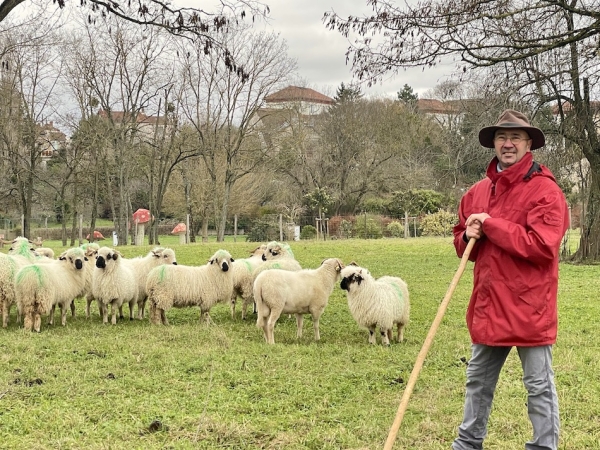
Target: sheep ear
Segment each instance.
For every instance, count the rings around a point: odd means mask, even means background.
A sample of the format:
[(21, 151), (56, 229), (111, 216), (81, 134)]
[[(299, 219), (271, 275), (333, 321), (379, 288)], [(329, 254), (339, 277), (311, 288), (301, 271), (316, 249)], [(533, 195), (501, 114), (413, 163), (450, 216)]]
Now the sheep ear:
[(117, 260), (119, 256), (117, 252), (116, 252), (112, 255), (112, 259), (116, 261)]
[(210, 259), (208, 262), (209, 264), (213, 264), (214, 263), (214, 259)]
[(59, 260), (63, 261), (66, 260), (66, 257), (62, 256), (61, 257), (60, 255)]
[(352, 266), (358, 266), (358, 264), (354, 261), (351, 262), (347, 265)]
[(87, 261), (88, 261), (88, 258), (84, 256), (84, 260)]
[(236, 261), (232, 258), (230, 258), (230, 261), (232, 262)]

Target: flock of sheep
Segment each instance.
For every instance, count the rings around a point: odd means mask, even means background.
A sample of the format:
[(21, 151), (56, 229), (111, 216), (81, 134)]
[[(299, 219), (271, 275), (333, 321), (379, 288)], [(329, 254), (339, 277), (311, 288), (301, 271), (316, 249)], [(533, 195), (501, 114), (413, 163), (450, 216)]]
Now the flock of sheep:
[(157, 246), (144, 257), (124, 258), (117, 250), (91, 243), (66, 250), (55, 260), (52, 249), (36, 248), (27, 238), (17, 237), (6, 255), (0, 252), (0, 305), (3, 327), (7, 327), (11, 306), (16, 303), (18, 320), (26, 330), (40, 332), (42, 316), (48, 316), (48, 323), (53, 324), (55, 307), (60, 307), (62, 325), (66, 324), (68, 309), (75, 316), (74, 299), (86, 298), (86, 318), (91, 317), (90, 308), (95, 299), (103, 323), (108, 323), (109, 306), (112, 325), (117, 323), (117, 312), (123, 319), (123, 305), (128, 304), (130, 321), (134, 319), (134, 307), (137, 306), (137, 318), (143, 320), (148, 302), (150, 323), (168, 325), (166, 313), (172, 307), (199, 306), (201, 320), (210, 322), (210, 309), (218, 303), (229, 303), (233, 319), (238, 298), (242, 298), (242, 318), (246, 319), (248, 306), (254, 305), (258, 327), (262, 329), (267, 343), (274, 344), (274, 328), (281, 314), (296, 315), (297, 337), (301, 337), (304, 314), (311, 314), (316, 340), (320, 340), (319, 321), (337, 282), (346, 293), (350, 312), (358, 324), (369, 331), (369, 343), (376, 344), (376, 328), (380, 329), (382, 344), (389, 345), (392, 339), (393, 327), (397, 328), (396, 341), (402, 341), (404, 328), (409, 319), (410, 306), (407, 284), (398, 277), (384, 276), (376, 280), (367, 270), (351, 262), (347, 267), (337, 258), (325, 259), (317, 269), (303, 269), (294, 257), (289, 245), (276, 242), (261, 245), (247, 258), (234, 260), (228, 250), (218, 250), (204, 266), (178, 266), (174, 250)]

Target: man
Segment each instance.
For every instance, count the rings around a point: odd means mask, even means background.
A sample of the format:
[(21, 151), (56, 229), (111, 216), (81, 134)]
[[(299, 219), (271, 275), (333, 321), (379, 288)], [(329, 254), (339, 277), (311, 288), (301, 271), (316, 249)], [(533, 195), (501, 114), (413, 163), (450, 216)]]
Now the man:
[(523, 381), (528, 394), (527, 407), (533, 430), (533, 439), (525, 444), (525, 450), (542, 449), (557, 450), (559, 434), (559, 411), (552, 364), (552, 345), (556, 342), (558, 269), (560, 243), (568, 226), (568, 205), (550, 170), (533, 160), (531, 151), (545, 146), (545, 136), (541, 130), (530, 125), (526, 116), (518, 111), (506, 110), (500, 116), (496, 124), (482, 129), (479, 134), (480, 145), (495, 149), (495, 155), (487, 169), (487, 177), (474, 185), (462, 198), (459, 207), (459, 223), (454, 229), (454, 243), (458, 256), (462, 256), (471, 237), (477, 240), (468, 259), (474, 261), (474, 285), (467, 311), (466, 318), (472, 342), (472, 355), (468, 365), (464, 417), (452, 446), (453, 450), (482, 449), (487, 430), (487, 423), (499, 374), (512, 347), (516, 346), (523, 370)]

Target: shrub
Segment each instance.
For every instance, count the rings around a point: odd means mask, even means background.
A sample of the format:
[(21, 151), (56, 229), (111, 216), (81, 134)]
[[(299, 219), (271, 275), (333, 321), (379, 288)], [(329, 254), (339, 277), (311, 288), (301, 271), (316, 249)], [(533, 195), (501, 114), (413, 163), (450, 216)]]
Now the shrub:
[(302, 240), (306, 240), (313, 239), (317, 236), (317, 231), (315, 227), (311, 225), (306, 225), (301, 229), (300, 238)]
[(354, 237), (365, 239), (378, 239), (383, 237), (381, 222), (381, 218), (379, 216), (367, 215), (369, 214), (357, 217), (354, 227)]
[(339, 233), (340, 237), (347, 238), (351, 238), (353, 234), (353, 228), (354, 226), (351, 220), (341, 220), (339, 226)]
[(395, 221), (393, 221), (387, 225), (386, 230), (392, 238), (393, 237), (403, 237), (404, 235), (404, 226), (401, 222)]
[(334, 237), (345, 238), (350, 238), (352, 234), (353, 223), (355, 218), (352, 216), (334, 216), (330, 218), (328, 225), (330, 236)]
[(253, 221), (247, 234), (246, 235), (246, 241), (251, 242), (265, 242), (275, 240), (279, 235), (278, 229), (269, 222), (262, 220)]
[(423, 236), (451, 236), (454, 225), (458, 223), (458, 216), (454, 213), (446, 211), (439, 211), (439, 212), (427, 215), (422, 218), (420, 224)]

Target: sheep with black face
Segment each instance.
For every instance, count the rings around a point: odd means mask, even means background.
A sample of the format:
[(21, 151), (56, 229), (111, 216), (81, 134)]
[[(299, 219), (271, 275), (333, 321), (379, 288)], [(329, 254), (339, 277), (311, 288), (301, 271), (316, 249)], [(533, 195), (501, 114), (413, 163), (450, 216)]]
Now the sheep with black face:
[(352, 316), (360, 326), (369, 329), (369, 343), (376, 344), (376, 327), (380, 328), (382, 344), (389, 345), (392, 339), (394, 324), (397, 328), (397, 341), (402, 342), (404, 329), (409, 320), (410, 309), (409, 296), (407, 285), (400, 277), (385, 276), (375, 279), (368, 270), (351, 263), (342, 271), (340, 287), (347, 292), (348, 305)]
[(111, 323), (116, 325), (116, 311), (118, 307), (120, 319), (123, 319), (122, 305), (127, 303), (129, 307), (129, 317), (132, 321), (134, 317), (133, 309), (138, 300), (138, 290), (137, 281), (133, 270), (123, 263), (123, 258), (120, 252), (109, 247), (103, 247), (98, 250), (92, 281), (92, 295), (97, 301), (101, 310), (103, 323), (108, 323), (108, 305), (111, 305)]
[(233, 289), (233, 275), (231, 266), (234, 261), (229, 252), (221, 249), (216, 252), (204, 266), (162, 265), (151, 270), (147, 277), (146, 288), (150, 310), (150, 321), (154, 324), (169, 325), (165, 313), (172, 307), (181, 307), (196, 306), (200, 307), (200, 318), (210, 323), (210, 309), (218, 303), (230, 303)]
[(49, 315), (49, 323), (53, 324), (53, 311), (55, 306), (60, 305), (62, 326), (66, 325), (66, 312), (73, 299), (79, 296), (84, 292), (86, 283), (86, 273), (85, 266), (89, 263), (82, 249), (78, 248), (72, 248), (61, 254), (58, 260), (51, 260), (47, 262), (28, 265), (20, 269), (15, 276), (14, 287), (18, 309), (24, 316), (24, 330), (39, 332), (41, 327), (41, 315)]

